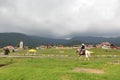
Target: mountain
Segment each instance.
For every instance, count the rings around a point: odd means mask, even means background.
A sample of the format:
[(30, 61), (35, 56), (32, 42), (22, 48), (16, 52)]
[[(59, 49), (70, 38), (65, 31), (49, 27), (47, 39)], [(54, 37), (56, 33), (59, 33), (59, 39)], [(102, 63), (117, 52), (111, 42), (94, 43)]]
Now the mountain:
[(98, 44), (102, 42), (110, 42), (112, 44), (119, 46), (120, 44), (120, 37), (115, 38), (111, 38), (99, 37), (75, 37), (70, 40), (75, 40), (83, 42), (87, 44)]
[(18, 46), (20, 41), (23, 41), (25, 46), (29, 46), (33, 47), (42, 45), (53, 44), (62, 44), (67, 41), (63, 39), (58, 39), (46, 38), (35, 36), (27, 35), (19, 33), (0, 33), (0, 47), (3, 47), (9, 45)]
[(66, 43), (66, 40), (62, 39), (57, 39), (47, 38), (35, 36), (29, 36), (32, 40), (33, 41), (37, 43), (39, 45), (37, 46), (42, 45), (55, 44), (57, 45)]
[(66, 46), (79, 45), (82, 43), (89, 44), (98, 44), (102, 42), (106, 42), (106, 41), (111, 43), (115, 45), (118, 45), (119, 47), (120, 43), (120, 37), (115, 38), (111, 38), (97, 37), (74, 37), (71, 39), (70, 40), (60, 39), (47, 38), (35, 36), (28, 35), (19, 33), (0, 33), (0, 47), (3, 47), (9, 45), (18, 46), (20, 41), (23, 41), (24, 42), (24, 46), (29, 46), (33, 47), (37, 46), (50, 44), (55, 45), (57, 45), (62, 44)]
[(0, 33), (0, 46), (3, 47), (9, 45), (18, 46), (20, 41), (26, 42), (23, 44), (31, 46), (32, 44), (31, 43), (33, 42), (31, 38), (28, 36), (24, 34), (18, 33)]

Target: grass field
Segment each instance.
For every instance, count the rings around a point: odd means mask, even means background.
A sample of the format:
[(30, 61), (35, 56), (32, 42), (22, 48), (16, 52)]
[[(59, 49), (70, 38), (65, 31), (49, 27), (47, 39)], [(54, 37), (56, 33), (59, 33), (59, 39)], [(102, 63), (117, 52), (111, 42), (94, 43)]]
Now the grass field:
[[(34, 56), (39, 56), (41, 57), (27, 58), (13, 58), (1, 57), (0, 60), (0, 80), (120, 80), (120, 50), (110, 50), (106, 51), (102, 49), (96, 48), (94, 49), (90, 49), (90, 51), (94, 52), (91, 56), (89, 61), (86, 61), (82, 59), (79, 59), (76, 53), (75, 54), (75, 49), (42, 49), (37, 51), (37, 55)], [(10, 53), (11, 56), (31, 56), (26, 54), (28, 52), (25, 50), (19, 50), (21, 51), (17, 51), (14, 53)]]

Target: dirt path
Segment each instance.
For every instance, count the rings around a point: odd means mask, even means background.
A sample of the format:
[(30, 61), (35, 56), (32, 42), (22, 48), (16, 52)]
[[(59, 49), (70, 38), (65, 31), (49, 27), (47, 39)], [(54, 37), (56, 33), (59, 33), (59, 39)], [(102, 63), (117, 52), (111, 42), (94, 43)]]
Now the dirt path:
[(53, 57), (71, 57), (67, 55), (0, 55), (1, 58), (40, 58)]
[(76, 72), (83, 72), (90, 73), (99, 74), (103, 74), (104, 72), (104, 70), (96, 69), (84, 68), (75, 68), (71, 71)]

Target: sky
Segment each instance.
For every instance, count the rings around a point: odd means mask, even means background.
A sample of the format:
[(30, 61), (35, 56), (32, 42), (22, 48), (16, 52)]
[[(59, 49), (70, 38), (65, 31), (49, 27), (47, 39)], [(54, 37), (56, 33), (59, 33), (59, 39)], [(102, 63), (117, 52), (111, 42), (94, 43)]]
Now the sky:
[(15, 32), (22, 33), (30, 35), (34, 35), (43, 37), (62, 38), (70, 38), (76, 36), (91, 36), (110, 37), (115, 37), (120, 36), (120, 11), (120, 0), (0, 0), (0, 33), (11, 32)]

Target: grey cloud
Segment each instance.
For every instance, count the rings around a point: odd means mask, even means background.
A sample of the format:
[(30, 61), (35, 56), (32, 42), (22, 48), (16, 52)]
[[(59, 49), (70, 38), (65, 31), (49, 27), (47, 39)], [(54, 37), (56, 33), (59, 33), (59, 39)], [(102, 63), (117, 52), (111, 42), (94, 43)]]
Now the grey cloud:
[(80, 34), (88, 36), (86, 35), (104, 36), (104, 35), (108, 36), (112, 36), (119, 35), (120, 25), (119, 21), (120, 19), (120, 11), (119, 0), (11, 0), (0, 0), (0, 25), (1, 27), (0, 32), (19, 32), (32, 35), (36, 35), (46, 37), (58, 37), (56, 38), (63, 37), (70, 37), (75, 36)]

